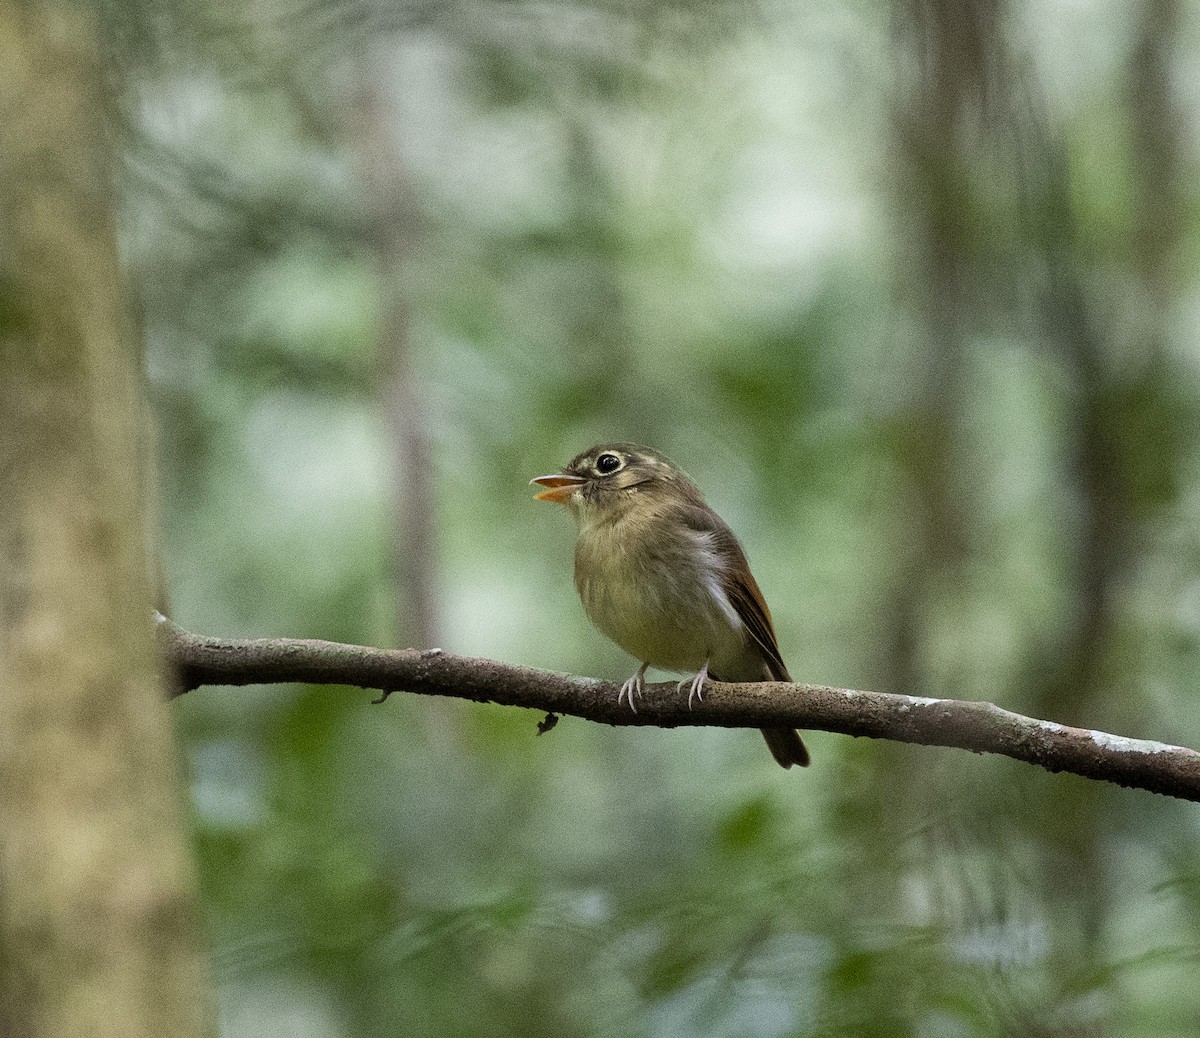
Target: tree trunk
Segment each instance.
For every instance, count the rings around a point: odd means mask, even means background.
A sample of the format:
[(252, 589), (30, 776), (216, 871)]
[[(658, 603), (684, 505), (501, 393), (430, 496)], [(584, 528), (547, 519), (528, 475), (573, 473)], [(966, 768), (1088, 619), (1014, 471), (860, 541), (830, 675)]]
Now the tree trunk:
[(95, 29), (84, 9), (0, 0), (0, 108), (6, 126), (0, 156), (0, 718), (0, 1033), (7, 1038), (193, 1038), (213, 1031), (208, 971), (204, 964), (169, 715), (153, 645), (146, 568), (139, 514), (139, 396), (134, 353), (121, 339), (120, 294), (103, 97)]

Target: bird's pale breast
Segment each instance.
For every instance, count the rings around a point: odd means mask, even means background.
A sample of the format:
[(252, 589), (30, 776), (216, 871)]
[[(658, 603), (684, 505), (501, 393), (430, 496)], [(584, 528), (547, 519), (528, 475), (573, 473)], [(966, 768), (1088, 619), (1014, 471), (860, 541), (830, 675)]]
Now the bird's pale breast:
[(761, 680), (762, 661), (721, 585), (722, 560), (714, 548), (711, 533), (677, 528), (666, 532), (643, 519), (594, 522), (581, 529), (575, 552), (575, 582), (587, 615), (601, 631), (638, 660), (658, 668), (684, 673), (696, 672), (708, 661), (713, 672), (728, 680)]

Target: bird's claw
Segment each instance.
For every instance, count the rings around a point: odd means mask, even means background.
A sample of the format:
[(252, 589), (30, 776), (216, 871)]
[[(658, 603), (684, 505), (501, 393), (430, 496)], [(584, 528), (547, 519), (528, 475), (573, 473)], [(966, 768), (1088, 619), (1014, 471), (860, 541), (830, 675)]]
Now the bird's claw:
[(618, 706), (620, 706), (623, 700), (628, 698), (629, 706), (632, 711), (636, 713), (636, 706), (634, 700), (635, 694), (640, 696), (641, 689), (633, 676), (631, 677), (622, 684), (618, 697)]
[[(708, 677), (708, 664), (706, 660), (704, 665), (691, 681), (688, 698), (688, 709), (692, 709), (694, 699), (703, 702), (703, 691), (704, 685)], [(686, 683), (686, 679), (679, 683), (679, 690), (682, 692), (683, 685)]]
[(640, 698), (643, 692), (643, 680), (648, 664), (643, 664), (635, 673), (623, 683), (618, 696), (618, 707), (624, 699), (627, 699), (632, 712), (636, 713), (635, 695)]

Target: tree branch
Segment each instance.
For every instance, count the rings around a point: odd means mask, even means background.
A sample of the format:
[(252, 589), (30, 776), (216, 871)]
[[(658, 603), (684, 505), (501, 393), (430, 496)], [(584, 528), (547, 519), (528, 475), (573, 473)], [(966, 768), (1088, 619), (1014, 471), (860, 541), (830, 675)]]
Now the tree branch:
[(460, 698), (573, 716), (609, 725), (746, 727), (791, 727), (1000, 754), (1044, 768), (1200, 803), (1200, 753), (1191, 749), (1071, 727), (1019, 715), (986, 702), (933, 699), (803, 684), (709, 682), (704, 701), (691, 710), (673, 682), (648, 685), (635, 713), (617, 703), (617, 684), (429, 650), (388, 650), (315, 640), (286, 639), (228, 640), (194, 635), (161, 616), (157, 625), (162, 655), (175, 672), (177, 695), (205, 685), (240, 685), (290, 682), (346, 685), (384, 691), (381, 701), (393, 691)]

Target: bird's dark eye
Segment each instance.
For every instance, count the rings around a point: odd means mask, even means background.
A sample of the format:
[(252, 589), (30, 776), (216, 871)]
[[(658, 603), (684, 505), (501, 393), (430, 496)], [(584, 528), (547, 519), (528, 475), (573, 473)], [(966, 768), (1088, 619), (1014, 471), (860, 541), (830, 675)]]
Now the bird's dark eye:
[(622, 463), (620, 457), (615, 454), (606, 452), (602, 454), (597, 458), (596, 465), (597, 470), (602, 474), (610, 474), (616, 471), (620, 468)]

